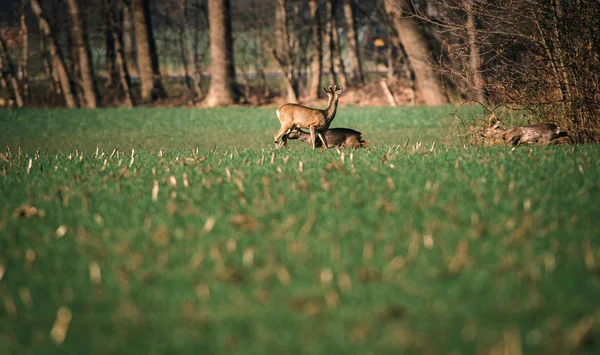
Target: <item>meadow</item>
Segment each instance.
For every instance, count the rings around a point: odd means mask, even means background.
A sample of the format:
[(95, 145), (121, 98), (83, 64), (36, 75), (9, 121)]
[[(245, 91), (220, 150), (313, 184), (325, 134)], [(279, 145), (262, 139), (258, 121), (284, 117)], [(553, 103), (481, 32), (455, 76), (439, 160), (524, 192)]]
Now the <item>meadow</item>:
[(279, 128), (272, 108), (186, 109), (21, 110), (0, 111), (0, 354), (126, 354), (133, 353), (346, 354), (350, 353), (465, 354), (596, 354), (600, 348), (600, 147), (593, 145), (535, 147), (463, 146), (446, 125), (451, 108), (346, 108), (341, 108), (333, 126), (361, 130), (371, 149), (313, 151), (304, 143), (290, 142), (291, 150), (273, 151), (272, 134)]

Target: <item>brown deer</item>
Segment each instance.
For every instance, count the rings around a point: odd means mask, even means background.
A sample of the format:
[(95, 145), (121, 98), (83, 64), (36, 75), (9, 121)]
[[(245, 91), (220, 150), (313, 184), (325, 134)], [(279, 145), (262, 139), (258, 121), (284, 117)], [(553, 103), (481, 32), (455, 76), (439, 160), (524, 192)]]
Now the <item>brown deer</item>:
[(561, 132), (559, 127), (554, 124), (537, 124), (525, 126), (519, 126), (507, 129), (500, 128), (500, 121), (495, 120), (490, 127), (486, 128), (482, 134), (482, 138), (492, 138), (501, 139), (504, 143), (516, 145), (525, 144), (536, 144), (534, 143), (547, 144), (556, 143), (564, 141), (564, 138), (569, 136), (565, 132)]
[[(331, 128), (323, 131), (324, 136), (327, 143), (328, 148), (336, 147), (353, 148), (359, 148), (368, 147), (370, 144), (362, 139), (362, 133), (348, 128)], [(287, 134), (287, 139), (296, 139), (309, 144), (311, 143), (311, 138), (309, 133), (296, 128)], [(316, 144), (316, 148), (322, 148), (323, 146), (319, 140)], [(283, 144), (287, 147), (287, 143)]]
[(323, 89), (329, 97), (328, 107), (322, 110), (307, 107), (301, 105), (288, 103), (283, 105), (276, 111), (281, 127), (274, 135), (274, 139), (277, 149), (287, 144), (287, 134), (294, 129), (307, 128), (310, 132), (310, 141), (314, 150), (316, 147), (316, 136), (318, 136), (325, 147), (329, 147), (322, 132), (327, 129), (335, 117), (339, 98), (344, 88), (335, 86)]

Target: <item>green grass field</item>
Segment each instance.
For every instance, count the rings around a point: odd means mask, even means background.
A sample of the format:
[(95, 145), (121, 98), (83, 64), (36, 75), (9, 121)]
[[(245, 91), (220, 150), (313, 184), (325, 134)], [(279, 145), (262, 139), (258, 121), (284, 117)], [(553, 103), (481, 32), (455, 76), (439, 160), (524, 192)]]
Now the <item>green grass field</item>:
[(273, 109), (242, 109), (202, 110), (180, 109), (0, 111), (0, 266), (0, 354), (122, 354), (185, 353), (296, 354), (401, 353), (424, 354), (597, 354), (600, 342), (600, 147), (592, 145), (537, 147), (464, 147), (449, 138), (444, 116), (453, 109), (341, 108), (333, 126), (362, 130), (372, 149), (312, 151), (304, 144), (292, 141), (291, 150), (273, 151), (272, 136), (278, 127)]

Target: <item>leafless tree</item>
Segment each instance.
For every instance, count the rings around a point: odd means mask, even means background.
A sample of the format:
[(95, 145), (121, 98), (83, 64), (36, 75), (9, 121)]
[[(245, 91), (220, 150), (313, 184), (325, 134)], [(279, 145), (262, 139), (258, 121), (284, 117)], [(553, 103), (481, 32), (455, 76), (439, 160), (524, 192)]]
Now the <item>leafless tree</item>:
[(3, 81), (3, 85), (11, 88), (15, 102), (18, 107), (22, 107), (24, 103), (21, 93), (13, 63), (8, 53), (6, 44), (4, 40), (0, 34), (0, 75)]
[(132, 37), (132, 33), (134, 32), (131, 9), (130, 0), (119, 0), (119, 6), (121, 14), (121, 32), (123, 40), (123, 48), (125, 56), (127, 68), (129, 73), (138, 73), (134, 58), (134, 42)]
[(206, 106), (211, 107), (227, 106), (235, 103), (236, 97), (234, 85), (235, 85), (235, 74), (231, 25), (231, 8), (229, 0), (208, 0), (208, 6), (209, 22), (210, 44), (211, 62), (210, 66), (211, 78), (209, 91), (204, 101)]
[[(201, 85), (201, 71), (204, 55), (199, 52), (199, 21), (208, 21), (205, 5), (203, 1), (194, 1), (190, 3), (190, 0), (179, 0), (177, 4), (179, 8), (176, 18), (181, 61), (184, 69), (185, 83), (194, 98), (198, 98), (203, 96)], [(191, 22), (195, 18), (197, 22)]]
[(110, 74), (115, 82), (114, 87), (118, 89), (122, 92), (123, 100), (123, 104), (127, 107), (131, 107), (135, 106), (135, 101), (133, 95), (129, 70), (127, 64), (127, 60), (123, 38), (123, 30), (124, 26), (119, 22), (117, 13), (122, 12), (125, 7), (121, 0), (118, 1), (116, 6), (109, 0), (103, 0), (105, 12), (104, 12), (107, 17), (107, 30), (106, 35), (111, 39), (110, 41), (113, 47), (113, 53), (114, 57), (112, 60), (114, 73)]
[(93, 65), (90, 53), (89, 45), (85, 31), (84, 21), (82, 21), (78, 0), (67, 0), (68, 5), (71, 17), (72, 32), (74, 48), (76, 53), (76, 59), (78, 63), (79, 72), (81, 77), (82, 88), (86, 106), (93, 109), (97, 107), (99, 95), (96, 84), (96, 80), (94, 72)]
[(77, 107), (77, 102), (74, 94), (73, 87), (71, 83), (71, 79), (68, 73), (61, 53), (54, 37), (50, 24), (45, 16), (42, 8), (38, 0), (30, 0), (31, 9), (38, 18), (40, 30), (44, 38), (44, 42), (48, 51), (52, 64), (52, 68), (56, 73), (67, 108), (73, 108)]
[(440, 105), (447, 104), (448, 100), (442, 84), (440, 72), (433, 67), (432, 61), (429, 55), (429, 45), (424, 36), (417, 20), (412, 15), (411, 0), (385, 0), (384, 5), (388, 18), (396, 32), (398, 42), (398, 46), (402, 47), (407, 56), (408, 62), (413, 72), (417, 94), (426, 105)]
[(343, 87), (347, 87), (348, 81), (344, 62), (343, 60), (338, 29), (338, 22), (336, 17), (337, 9), (337, 4), (335, 0), (331, 0), (331, 13), (330, 17), (331, 25), (331, 44), (330, 42), (334, 62), (334, 66), (339, 82), (333, 84), (339, 84)]
[(20, 22), (21, 38), (21, 49), (19, 57), (18, 68), (18, 78), (22, 88), (22, 92), (25, 99), (29, 99), (30, 95), (29, 82), (28, 66), (29, 62), (29, 33), (26, 18), (26, 7), (28, 0), (23, 0), (21, 8)]
[(440, 11), (438, 17), (416, 12), (417, 17), (434, 25), (437, 29), (438, 34), (447, 45), (446, 53), (448, 60), (442, 68), (462, 82), (475, 93), (468, 96), (475, 97), (481, 95), (493, 105), (509, 105), (513, 107), (527, 109), (531, 114), (530, 121), (555, 122), (577, 142), (600, 142), (600, 88), (597, 78), (600, 67), (600, 5), (595, 1), (561, 0), (544, 1), (540, 0), (506, 1), (495, 3), (479, 0), (463, 2), (454, 0), (437, 0), (436, 4)]
[[(295, 56), (298, 47), (298, 38), (296, 33), (290, 30), (290, 25), (288, 19), (287, 4), (287, 0), (276, 0), (275, 5), (275, 19), (273, 24), (274, 30), (274, 45), (266, 40), (264, 43), (279, 67), (284, 80), (286, 91), (286, 100), (293, 103), (298, 101), (299, 91), (298, 64), (299, 60), (299, 56)], [(298, 4), (293, 2), (295, 14), (298, 10)]]
[(318, 0), (309, 0), (309, 5), (310, 17), (312, 20), (311, 29), (313, 48), (313, 54), (311, 68), (311, 80), (309, 86), (308, 98), (312, 99), (317, 99), (321, 90), (322, 62), (323, 58), (321, 24), (319, 13), (319, 4)]
[(141, 85), (141, 97), (143, 101), (153, 101), (159, 98), (163, 98), (167, 96), (166, 92), (163, 85), (160, 72), (159, 62), (151, 19), (150, 6), (150, 0), (131, 0), (131, 8), (133, 16), (137, 54), (138, 71), (140, 75)]
[(348, 47), (348, 53), (350, 64), (351, 79), (353, 80), (355, 84), (362, 85), (364, 84), (364, 80), (361, 61), (360, 53), (358, 45), (358, 39), (357, 37), (353, 1), (351, 0), (344, 0), (343, 9), (346, 26), (346, 30)]
[(476, 15), (474, 9), (474, 0), (465, 0), (464, 4), (466, 16), (466, 22), (465, 27), (467, 32), (469, 48), (468, 63), (468, 72), (469, 82), (472, 88), (473, 96), (475, 100), (481, 103), (485, 103), (483, 76), (481, 70), (481, 53), (479, 45), (478, 34), (476, 24)]
[(335, 44), (333, 36), (334, 26), (333, 15), (334, 11), (333, 2), (336, 0), (325, 0), (326, 10), (326, 16), (325, 35), (324, 46), (326, 54), (325, 57), (325, 69), (327, 73), (329, 84), (333, 85), (337, 83), (337, 77), (335, 71)]
[(105, 86), (114, 90), (119, 86), (119, 72), (116, 61), (116, 48), (113, 35), (114, 28), (112, 27), (116, 25), (115, 18), (112, 0), (103, 0), (103, 12), (105, 45), (106, 51), (105, 55), (106, 65), (107, 79)]

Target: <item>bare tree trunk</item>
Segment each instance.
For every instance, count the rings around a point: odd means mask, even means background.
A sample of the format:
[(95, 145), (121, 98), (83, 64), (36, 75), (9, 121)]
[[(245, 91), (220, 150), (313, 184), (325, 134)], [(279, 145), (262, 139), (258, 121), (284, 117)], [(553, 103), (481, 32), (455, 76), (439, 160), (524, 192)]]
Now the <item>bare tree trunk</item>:
[(202, 89), (202, 63), (204, 59), (204, 55), (200, 56), (198, 47), (199, 41), (199, 30), (195, 27), (193, 30), (193, 40), (191, 44), (191, 59), (193, 70), (193, 76), (194, 90), (198, 97), (203, 97), (204, 93)]
[(191, 64), (192, 70), (191, 77), (193, 92), (196, 97), (202, 97), (203, 94), (200, 85), (201, 75), (199, 74), (200, 64), (201, 63), (197, 63), (198, 57), (198, 53), (196, 49), (197, 39), (197, 35), (190, 35), (190, 31), (197, 33), (196, 27), (190, 28), (189, 23), (189, 12), (187, 0), (183, 0), (185, 3), (184, 20), (184, 24), (186, 31), (186, 47), (188, 54), (189, 61)]
[(342, 56), (341, 51), (338, 31), (337, 26), (337, 22), (335, 14), (336, 12), (336, 5), (335, 1), (332, 1), (332, 12), (331, 16), (332, 28), (332, 39), (334, 60), (334, 64), (337, 75), (339, 79), (339, 83), (334, 84), (339, 84), (343, 87), (347, 86), (348, 81)]
[(403, 12), (406, 12), (409, 7), (407, 0), (395, 0), (394, 2), (385, 0), (384, 4), (386, 13), (394, 28), (412, 69), (414, 74), (416, 88), (422, 99), (426, 105), (440, 105), (447, 104), (448, 100), (444, 91), (440, 75), (428, 63), (428, 45), (422, 34), (418, 24), (411, 16), (403, 16)]
[[(197, 67), (195, 61), (196, 54), (194, 51), (194, 46), (192, 36), (190, 36), (190, 30), (194, 31), (197, 29), (190, 29), (188, 16), (188, 0), (181, 0), (180, 6), (183, 8), (183, 24), (180, 29), (180, 46), (182, 63), (184, 68), (185, 81), (188, 88), (193, 97), (199, 97), (202, 95), (197, 78), (197, 73), (195, 73)], [(194, 73), (190, 74), (190, 66)]]
[(360, 55), (356, 30), (352, 0), (344, 0), (343, 7), (345, 20), (348, 45), (348, 53), (350, 61), (350, 66), (351, 78), (354, 83), (360, 85), (364, 85), (364, 80)]
[[(72, 31), (66, 30), (64, 34), (66, 44), (64, 47), (69, 49), (66, 56), (64, 57), (67, 68), (67, 71), (70, 75), (72, 85), (77, 102), (78, 107), (85, 107), (86, 105), (79, 65), (77, 48), (74, 44), (73, 34)], [(53, 6), (52, 10), (53, 18), (57, 18), (58, 6)]]
[(104, 25), (106, 53), (106, 61), (107, 81), (105, 85), (106, 87), (115, 88), (119, 86), (119, 71), (117, 67), (115, 43), (113, 36), (113, 24), (114, 18), (112, 5), (110, 1), (104, 0)]
[[(547, 56), (550, 62), (551, 67), (557, 82), (561, 97), (562, 104), (560, 107), (563, 116), (567, 117), (568, 115), (566, 106), (571, 100), (569, 79), (566, 67), (562, 59), (561, 50), (562, 46), (561, 37), (557, 28), (559, 21), (559, 17), (562, 17), (562, 8), (560, 0), (556, 0), (552, 2), (552, 16), (553, 20), (550, 25), (551, 34), (542, 28), (540, 21), (540, 16), (532, 9), (532, 18), (537, 30), (538, 35), (541, 39), (541, 45)], [(576, 117), (575, 122), (580, 121)]]
[(24, 104), (20, 89), (14, 67), (7, 51), (7, 48), (3, 38), (0, 35), (0, 70), (8, 81), (8, 85), (12, 90), (14, 99), (17, 107), (21, 108)]
[(257, 74), (261, 81), (263, 92), (263, 96), (268, 99), (271, 95), (270, 89), (266, 74), (264, 69), (266, 68), (267, 64), (267, 59), (264, 54), (264, 52), (259, 52), (261, 48), (264, 48), (263, 42), (263, 36), (259, 34), (256, 38), (256, 43), (255, 47), (258, 49), (255, 52), (255, 62)]
[(167, 96), (166, 92), (162, 83), (159, 67), (158, 57), (156, 49), (151, 20), (150, 7), (150, 0), (132, 0), (131, 4), (136, 41), (138, 70), (140, 75), (141, 85), (141, 96), (143, 101), (153, 101), (159, 98), (163, 98)]
[(29, 48), (29, 37), (27, 23), (26, 24), (25, 5), (27, 4), (27, 0), (23, 0), (22, 12), (20, 20), (21, 30), (21, 51), (19, 59), (18, 72), (18, 77), (20, 81), (24, 98), (27, 99), (30, 97), (30, 92), (28, 74)]
[(332, 15), (333, 7), (332, 2), (336, 0), (326, 0), (326, 21), (325, 32), (326, 32), (324, 45), (326, 53), (326, 69), (330, 86), (337, 83), (337, 79), (336, 74), (334, 68), (334, 48), (335, 44), (333, 38), (333, 33), (334, 25)]
[(0, 87), (4, 89), (8, 89), (8, 84), (7, 80), (5, 76), (6, 76), (4, 67), (4, 63), (0, 55)]
[(386, 55), (387, 75), (387, 79), (391, 79), (394, 78), (395, 74), (395, 67), (394, 62), (395, 58), (393, 56), (394, 52), (394, 48), (392, 45), (388, 44), (386, 50)]
[(230, 4), (229, 0), (209, 0), (208, 3), (210, 35), (211, 70), (211, 78), (209, 91), (205, 101), (206, 106), (211, 107), (215, 107), (231, 105), (235, 103), (235, 96), (234, 86), (235, 80), (234, 63), (232, 47), (231, 17), (230, 14)]
[(53, 68), (49, 54), (46, 48), (46, 40), (42, 34), (40, 37), (40, 54), (42, 58), (44, 68), (44, 72), (53, 92), (57, 95), (61, 96), (60, 82)]
[(45, 39), (49, 54), (52, 60), (52, 64), (58, 77), (65, 102), (68, 108), (74, 108), (78, 106), (73, 92), (73, 88), (61, 54), (55, 40), (49, 23), (45, 16), (38, 0), (30, 0), (31, 7), (34, 14), (38, 17), (40, 29)]
[(298, 102), (298, 80), (296, 76), (291, 50), (290, 41), (290, 34), (288, 30), (287, 15), (287, 0), (277, 0), (275, 11), (275, 32), (274, 37), (275, 47), (268, 41), (262, 42), (269, 50), (279, 66), (283, 77), (286, 90), (287, 102)]
[(469, 65), (468, 67), (470, 83), (473, 93), (473, 98), (480, 103), (485, 103), (485, 96), (483, 90), (483, 78), (481, 72), (481, 57), (477, 37), (475, 18), (473, 11), (473, 0), (465, 0), (465, 9), (467, 14), (466, 27), (469, 44)]
[[(188, 47), (189, 39), (187, 33), (187, 21), (184, 21), (184, 25), (179, 28), (179, 32), (178, 37), (180, 57), (181, 61), (184, 71), (184, 80), (187, 87), (192, 96), (195, 96), (194, 90), (190, 74), (189, 65), (193, 64), (188, 56), (189, 52), (189, 45)], [(184, 2), (187, 0), (181, 0)]]
[(74, 44), (76, 50), (84, 97), (87, 108), (97, 108), (99, 95), (96, 85), (96, 79), (93, 70), (93, 65), (83, 23), (80, 12), (79, 5), (77, 0), (67, 0), (71, 16), (72, 29)]
[(287, 98), (287, 102), (297, 102), (298, 96), (294, 81), (295, 77), (294, 69), (291, 56), (290, 39), (290, 34), (288, 30), (287, 13), (287, 0), (278, 0), (277, 3), (275, 12), (276, 20), (276, 48), (280, 58), (285, 63), (286, 69), (284, 73), (284, 77), (286, 86)]
[(132, 34), (133, 30), (131, 10), (131, 5), (129, 1), (122, 0), (118, 0), (119, 7), (121, 10), (122, 31), (121, 31), (123, 42), (123, 47), (127, 68), (129, 73), (135, 73), (139, 76), (139, 72), (137, 68), (137, 62), (135, 56), (133, 45)]
[(135, 103), (132, 92), (130, 75), (127, 68), (125, 56), (123, 47), (122, 43), (122, 39), (119, 35), (117, 31), (113, 31), (113, 37), (115, 44), (116, 61), (115, 61), (118, 68), (120, 85), (123, 92), (124, 98), (124, 102), (127, 107), (134, 107)]
[[(111, 36), (114, 47), (115, 72), (118, 74), (118, 83), (116, 82), (122, 91), (124, 98), (124, 103), (126, 107), (132, 107), (136, 105), (133, 97), (131, 86), (131, 81), (129, 71), (126, 62), (123, 40), (123, 36), (122, 32), (124, 28), (118, 21), (118, 17), (115, 13), (111, 0), (104, 0), (105, 12), (107, 14), (108, 35)], [(117, 6), (118, 11), (123, 11), (124, 6)]]
[(310, 16), (312, 20), (311, 28), (314, 50), (311, 67), (311, 81), (309, 87), (309, 98), (314, 100), (319, 98), (321, 84), (323, 51), (322, 50), (322, 42), (321, 25), (319, 17), (319, 11), (318, 0), (309, 0)]

